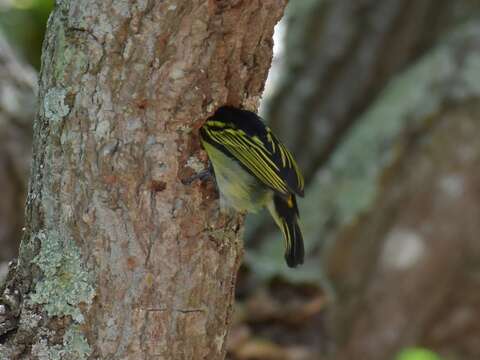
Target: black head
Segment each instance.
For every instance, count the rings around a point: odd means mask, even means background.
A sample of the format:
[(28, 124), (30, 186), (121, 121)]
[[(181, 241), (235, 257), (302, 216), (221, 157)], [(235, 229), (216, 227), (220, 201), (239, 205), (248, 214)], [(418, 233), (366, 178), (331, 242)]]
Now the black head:
[(252, 135), (263, 135), (265, 132), (265, 126), (263, 122), (259, 116), (253, 112), (246, 110), (236, 108), (232, 106), (223, 106), (216, 110), (214, 115), (210, 117), (207, 121), (216, 121), (225, 124), (234, 128), (240, 129), (244, 130), (247, 134)]

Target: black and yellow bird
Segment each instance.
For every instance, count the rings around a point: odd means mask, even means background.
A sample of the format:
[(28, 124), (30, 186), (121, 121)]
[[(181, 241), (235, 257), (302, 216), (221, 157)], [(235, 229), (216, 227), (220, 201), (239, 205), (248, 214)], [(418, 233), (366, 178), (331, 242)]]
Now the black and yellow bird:
[(299, 224), (299, 213), (295, 195), (304, 196), (304, 181), (301, 173), (292, 155), (255, 113), (229, 106), (223, 106), (216, 111), (214, 115), (210, 117), (200, 129), (202, 144), (210, 159), (221, 196), (222, 207), (228, 206), (240, 211), (256, 212), (266, 206), (284, 235), (286, 247), (285, 252), (285, 259), (289, 267), (294, 267), (304, 262), (304, 248), (302, 235)]

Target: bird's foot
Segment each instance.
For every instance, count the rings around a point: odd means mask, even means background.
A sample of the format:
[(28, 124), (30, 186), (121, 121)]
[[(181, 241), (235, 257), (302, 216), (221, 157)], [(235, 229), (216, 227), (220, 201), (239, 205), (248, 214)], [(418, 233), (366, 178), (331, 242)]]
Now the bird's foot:
[(183, 179), (182, 182), (185, 185), (191, 185), (193, 181), (198, 180), (202, 182), (204, 182), (214, 178), (213, 166), (209, 163), (208, 167), (205, 169), (190, 177), (186, 179)]

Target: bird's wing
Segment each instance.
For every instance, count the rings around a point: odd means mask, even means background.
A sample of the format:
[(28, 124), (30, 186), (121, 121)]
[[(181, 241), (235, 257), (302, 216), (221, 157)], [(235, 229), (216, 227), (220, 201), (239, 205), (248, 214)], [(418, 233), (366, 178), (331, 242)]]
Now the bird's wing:
[(268, 127), (265, 127), (265, 131), (256, 135), (246, 134), (243, 130), (229, 127), (213, 127), (205, 126), (202, 132), (202, 136), (213, 145), (219, 147), (226, 152), (232, 157), (239, 161), (242, 166), (260, 181), (273, 190), (281, 194), (287, 195), (293, 193), (303, 196), (304, 181), (297, 164), (290, 153), (283, 144), (278, 141)]

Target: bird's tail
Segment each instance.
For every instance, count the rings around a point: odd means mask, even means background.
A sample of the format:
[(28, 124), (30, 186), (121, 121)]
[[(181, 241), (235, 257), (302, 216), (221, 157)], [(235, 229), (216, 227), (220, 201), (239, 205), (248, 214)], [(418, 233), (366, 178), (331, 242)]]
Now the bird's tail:
[(268, 207), (271, 214), (277, 224), (281, 230), (285, 239), (285, 243), (286, 247), (285, 252), (285, 259), (289, 267), (295, 267), (300, 264), (303, 264), (304, 258), (304, 247), (302, 234), (299, 225), (299, 214), (295, 195), (291, 194), (288, 198), (275, 194), (273, 198), (273, 202)]

